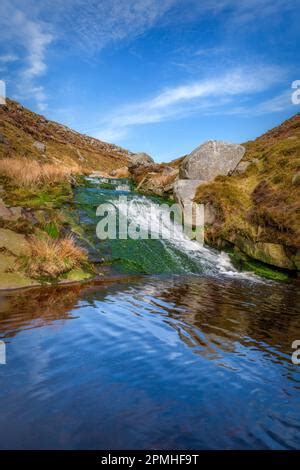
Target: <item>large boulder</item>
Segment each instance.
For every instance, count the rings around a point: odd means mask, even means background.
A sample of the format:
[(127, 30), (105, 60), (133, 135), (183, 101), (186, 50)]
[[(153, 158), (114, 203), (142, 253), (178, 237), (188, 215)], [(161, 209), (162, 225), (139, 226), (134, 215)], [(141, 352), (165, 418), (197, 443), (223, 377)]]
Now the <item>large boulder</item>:
[(130, 161), (128, 166), (129, 168), (141, 165), (148, 165), (154, 163), (154, 161), (152, 158), (152, 157), (145, 153), (137, 153), (130, 156)]
[(228, 143), (220, 141), (208, 141), (195, 149), (191, 154), (187, 155), (181, 164), (179, 174), (181, 179), (201, 180), (210, 181), (220, 175), (226, 176), (234, 170), (242, 158), (245, 152), (245, 148), (240, 145)]
[(206, 182), (202, 180), (191, 180), (179, 179), (175, 181), (173, 191), (175, 200), (179, 203), (181, 207), (184, 212), (185, 224), (192, 226), (196, 226), (195, 215), (191, 209), (193, 206), (194, 202), (193, 202), (198, 186)]

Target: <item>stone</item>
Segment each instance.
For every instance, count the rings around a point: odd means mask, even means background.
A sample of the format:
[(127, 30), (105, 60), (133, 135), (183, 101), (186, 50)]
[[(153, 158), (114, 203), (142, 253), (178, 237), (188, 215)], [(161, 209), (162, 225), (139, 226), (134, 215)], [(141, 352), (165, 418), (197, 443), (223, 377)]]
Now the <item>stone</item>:
[(1, 198), (0, 199), (0, 218), (4, 219), (5, 220), (11, 220), (12, 215), (10, 209), (7, 207), (6, 206)]
[(38, 222), (32, 211), (28, 208), (29, 209), (25, 209), (22, 207), (18, 206), (14, 207), (10, 207), (6, 206), (2, 199), (0, 197), (0, 218), (7, 221), (16, 221), (20, 219), (25, 219), (30, 222), (30, 223), (35, 224)]
[(2, 252), (0, 252), (0, 272), (4, 273), (5, 272), (13, 271), (16, 265), (16, 258), (12, 255)]
[(8, 229), (0, 228), (0, 250), (4, 249), (13, 254), (17, 256), (21, 256), (30, 254), (30, 248), (25, 236)]
[(195, 214), (191, 215), (192, 214), (191, 209), (193, 205), (193, 201), (196, 193), (197, 188), (202, 184), (206, 184), (206, 181), (200, 180), (194, 180), (178, 179), (174, 185), (174, 196), (175, 200), (179, 203), (184, 212), (185, 224), (192, 226), (196, 226)]
[(128, 166), (129, 168), (133, 166), (143, 165), (147, 165), (153, 163), (154, 163), (154, 161), (152, 157), (147, 154), (142, 152), (143, 153), (136, 153), (130, 156), (130, 161)]
[(251, 162), (249, 161), (241, 161), (237, 166), (233, 172), (234, 175), (237, 175), (244, 174), (248, 168), (251, 164)]
[(9, 143), (9, 142), (5, 136), (1, 133), (0, 134), (0, 144), (8, 145)]
[(265, 263), (271, 265), (284, 269), (295, 270), (296, 266), (292, 260), (288, 255), (283, 245), (275, 243), (261, 242), (254, 242), (248, 239), (246, 239), (240, 236), (235, 236), (233, 241), (236, 246), (242, 251), (252, 258)]
[(37, 286), (38, 284), (37, 282), (27, 277), (25, 274), (16, 272), (2, 273), (0, 271), (0, 290), (7, 289), (15, 289), (27, 287), (32, 286)]
[(46, 149), (46, 145), (44, 143), (37, 141), (36, 140), (33, 144), (33, 147), (37, 149), (40, 153), (45, 153)]
[(211, 181), (216, 177), (220, 175), (225, 176), (234, 170), (241, 160), (245, 152), (245, 148), (240, 145), (228, 143), (220, 141), (208, 141), (198, 147), (183, 160), (180, 166), (179, 175), (181, 179), (200, 180)]

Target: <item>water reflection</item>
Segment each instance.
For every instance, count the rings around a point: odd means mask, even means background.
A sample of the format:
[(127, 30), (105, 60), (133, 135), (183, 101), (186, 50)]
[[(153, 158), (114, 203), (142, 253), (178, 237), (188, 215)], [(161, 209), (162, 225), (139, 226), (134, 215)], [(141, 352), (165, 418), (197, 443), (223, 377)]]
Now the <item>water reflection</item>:
[(252, 283), (246, 280), (189, 276), (177, 277), (125, 278), (106, 284), (36, 289), (0, 295), (0, 335), (8, 344), (8, 364), (0, 369), (0, 447), (5, 448), (237, 448), (299, 448), (300, 398), (300, 368), (291, 363), (291, 343), (300, 336), (300, 295), (296, 284)]

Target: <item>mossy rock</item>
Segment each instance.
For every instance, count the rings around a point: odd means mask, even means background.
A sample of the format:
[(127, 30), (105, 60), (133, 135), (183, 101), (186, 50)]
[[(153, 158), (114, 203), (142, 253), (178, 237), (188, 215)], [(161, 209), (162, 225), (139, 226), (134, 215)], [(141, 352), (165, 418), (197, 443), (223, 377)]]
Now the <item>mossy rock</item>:
[(261, 277), (271, 280), (282, 281), (286, 281), (290, 279), (290, 273), (279, 269), (273, 268), (264, 263), (258, 261), (250, 258), (239, 250), (236, 246), (234, 249), (228, 249), (226, 250), (229, 255), (233, 265), (238, 269), (242, 271), (249, 271)]
[(28, 255), (30, 251), (28, 243), (25, 236), (8, 229), (0, 228), (0, 248), (4, 249), (17, 256), (21, 256)]
[(0, 272), (0, 290), (3, 289), (14, 289), (28, 287), (33, 286), (39, 284), (37, 282), (31, 279), (24, 274), (19, 272), (4, 272), (6, 273)]
[(74, 269), (68, 272), (66, 275), (62, 276), (62, 280), (67, 281), (81, 281), (86, 280), (92, 277), (92, 274), (80, 268), (76, 268), (78, 269)]

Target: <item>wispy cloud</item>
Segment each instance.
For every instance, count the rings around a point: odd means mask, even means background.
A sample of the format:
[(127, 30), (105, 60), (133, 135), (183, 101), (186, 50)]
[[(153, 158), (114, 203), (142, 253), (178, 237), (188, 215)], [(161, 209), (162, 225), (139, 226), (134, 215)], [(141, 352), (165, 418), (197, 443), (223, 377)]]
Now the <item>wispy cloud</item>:
[[(16, 89), (21, 99), (33, 97), (36, 101), (39, 109), (44, 110), (46, 106), (46, 95), (43, 87), (35, 81), (44, 74), (47, 68), (46, 59), (46, 54), (47, 48), (54, 39), (52, 34), (48, 31), (49, 27), (41, 21), (32, 19), (15, 5), (13, 1), (9, 2), (4, 0), (0, 8), (1, 18), (0, 22), (1, 30), (0, 36), (5, 41), (6, 47), (10, 47), (12, 51), (2, 55), (0, 58), (4, 63), (21, 61), (16, 73)], [(13, 52), (14, 48), (23, 52), (21, 57)]]
[(16, 62), (14, 61), (18, 60), (18, 56), (15, 54), (2, 54), (4, 55), (0, 55), (0, 62), (3, 63), (7, 63)]
[[(47, 72), (47, 53), (54, 40), (66, 50), (75, 52), (82, 57), (97, 53), (107, 47), (119, 44), (126, 44), (161, 24), (170, 26), (187, 21), (194, 21), (212, 17), (226, 18), (226, 25), (230, 30), (235, 31), (239, 22), (243, 29), (246, 23), (256, 24), (256, 18), (276, 18), (277, 13), (294, 8), (299, 1), (273, 0), (196, 0), (100, 0), (44, 0), (40, 3), (33, 0), (2, 0), (0, 6), (0, 39), (5, 48), (6, 66), (4, 60), (0, 61), (1, 69), (7, 66), (9, 57), (18, 56), (20, 65), (17, 77), (27, 98), (34, 97), (42, 110), (46, 105), (46, 93), (41, 84), (41, 77)], [(180, 89), (163, 92), (157, 99), (162, 100), (173, 99), (172, 93), (187, 95), (195, 93), (197, 97), (210, 92), (203, 89), (199, 90), (197, 84), (188, 88), (180, 87)], [(220, 47), (212, 43), (210, 46), (198, 44), (196, 49), (199, 61), (202, 56), (222, 55)], [(152, 115), (161, 116), (158, 106), (151, 109)], [(203, 83), (202, 87), (211, 85)], [(178, 100), (183, 103), (183, 97)], [(164, 107), (171, 106), (166, 103)]]
[(235, 106), (246, 98), (268, 89), (283, 79), (284, 72), (277, 67), (255, 65), (252, 69), (246, 68), (239, 68), (228, 71), (222, 75), (204, 79), (195, 82), (166, 89), (150, 99), (136, 103), (130, 104), (120, 109), (116, 109), (102, 124), (102, 128), (97, 132), (97, 136), (105, 140), (117, 139), (125, 136), (129, 130), (133, 126), (183, 118), (197, 112), (205, 113), (214, 112), (223, 113), (225, 105)]

